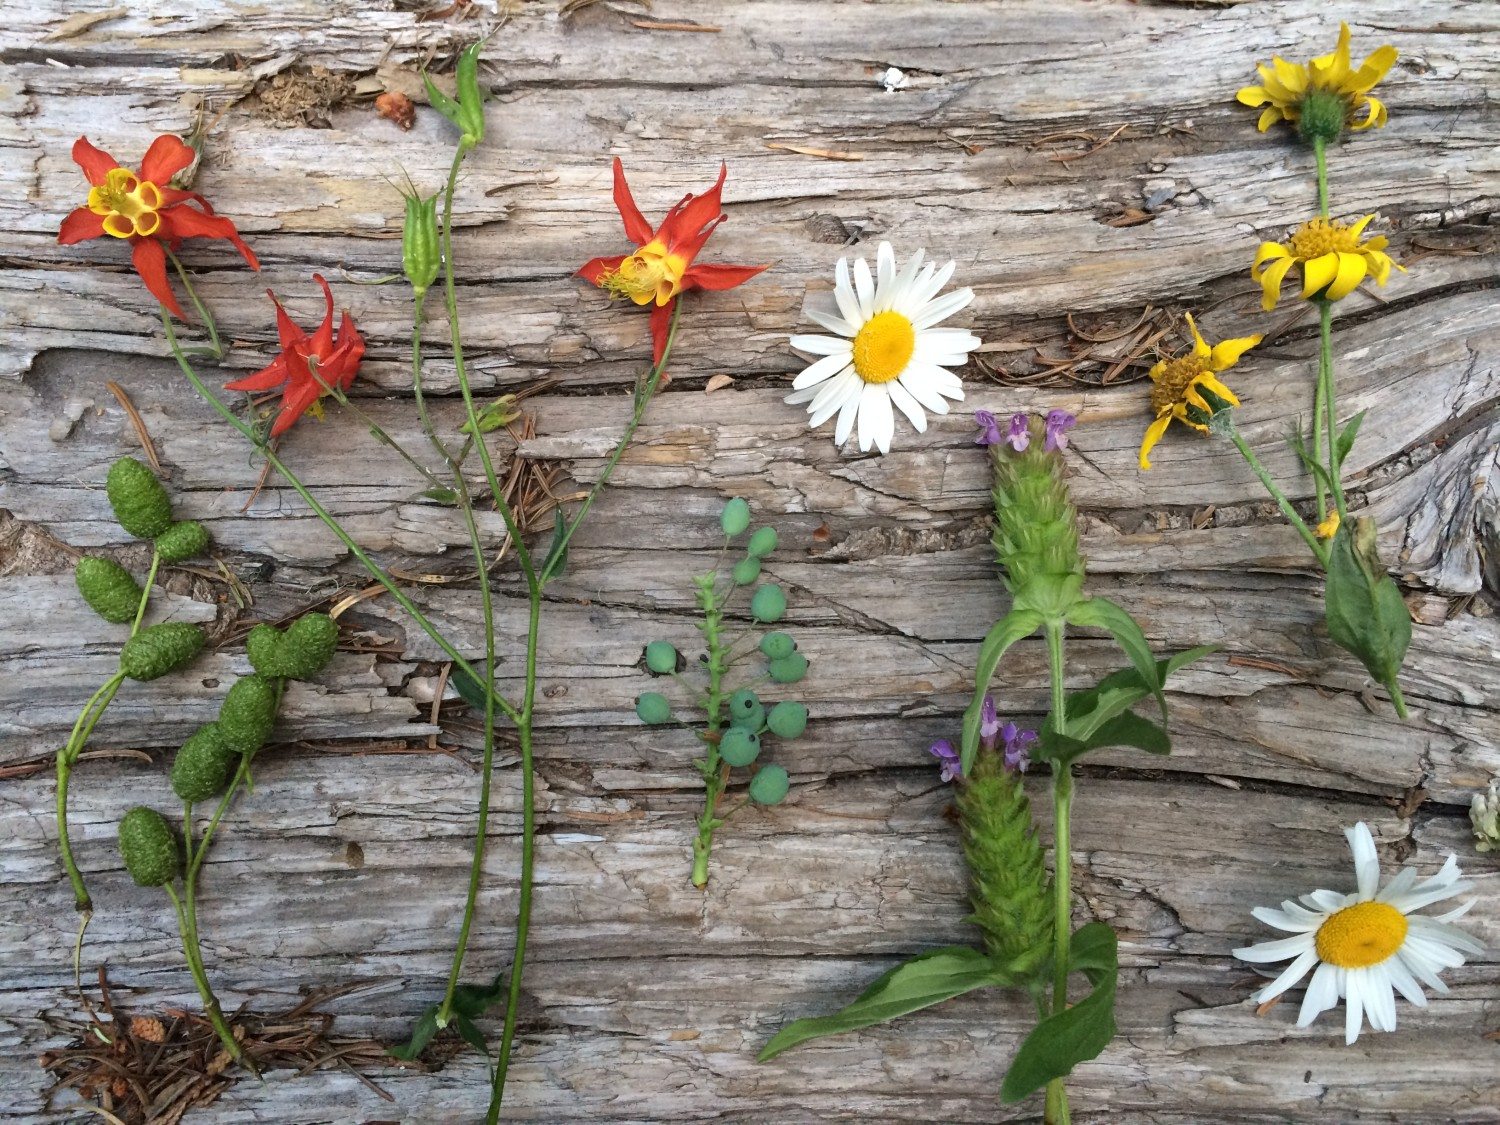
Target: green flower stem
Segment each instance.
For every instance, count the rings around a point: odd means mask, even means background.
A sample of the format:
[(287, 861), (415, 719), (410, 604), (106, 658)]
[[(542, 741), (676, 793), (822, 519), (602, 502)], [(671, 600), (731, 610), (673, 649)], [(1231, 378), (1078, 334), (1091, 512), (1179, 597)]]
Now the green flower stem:
[(718, 804), (727, 785), (728, 769), (720, 761), (718, 747), (723, 701), (723, 679), (728, 648), (722, 640), (723, 607), (715, 595), (716, 573), (697, 578), (699, 605), (703, 612), (703, 620), (699, 627), (707, 645), (709, 683), (706, 704), (707, 726), (702, 736), (706, 749), (706, 757), (700, 768), (705, 781), (705, 799), (703, 811), (698, 821), (698, 833), (693, 843), (692, 884), (702, 889), (708, 882), (711, 851), (718, 820)]
[(1233, 423), (1232, 418), (1227, 423), (1226, 432), (1247, 463), (1273, 498), (1283, 514), (1296, 529), (1325, 569), (1329, 562), (1327, 549), (1317, 538), (1270, 475)]
[(215, 319), (197, 294), (181, 261), (169, 247), (166, 251), (184, 287), (210, 338), (209, 354), (217, 361), (222, 359), (225, 353), (217, 331)]
[[(1073, 782), (1070, 763), (1054, 767), (1052, 786), (1054, 817), (1054, 962), (1052, 1012), (1055, 1016), (1066, 1010), (1071, 938), (1071, 866), (1070, 831)], [(1044, 625), (1048, 646), (1053, 729), (1060, 735), (1066, 735), (1066, 699), (1064, 677), (1064, 623), (1053, 619)], [(1070, 1111), (1063, 1078), (1048, 1082), (1045, 1101), (1047, 1125), (1069, 1125)]]
[(413, 391), (419, 418), (424, 433), (439, 455), (456, 475), (459, 470), (459, 466), (449, 448), (437, 435), (427, 407), (422, 375), (422, 330), (425, 306), (425, 291), (414, 293), (413, 318), (411, 340)]
[(234, 1061), (248, 1064), (238, 1043), (235, 1039), (209, 983), (202, 963), (196, 931), (188, 906), (170, 882), (163, 885), (174, 906), (186, 960), (210, 1022), (227, 1052)]
[(1327, 431), (1328, 465), (1332, 496), (1341, 520), (1347, 517), (1346, 501), (1342, 484), (1342, 459), (1338, 446), (1339, 428), (1337, 422), (1335, 382), (1334, 378), (1331, 335), (1332, 303), (1326, 299), (1318, 301), (1320, 317), (1320, 342), (1319, 387), (1325, 407), (1324, 425)]
[(1319, 137), (1313, 139), (1313, 146), (1316, 164), (1317, 174), (1318, 207), (1320, 216), (1326, 218), (1330, 215), (1328, 178), (1326, 156), (1326, 143), (1323, 138)]
[[(1323, 377), (1321, 356), (1320, 358), (1319, 372), (1315, 382), (1315, 393), (1313, 409), (1312, 436), (1313, 458), (1316, 463), (1323, 464), (1325, 457), (1325, 427), (1324, 420), (1327, 415), (1327, 383)], [(1313, 473), (1316, 506), (1319, 522), (1327, 517), (1328, 510), (1327, 491), (1322, 474)]]
[(1398, 682), (1394, 677), (1384, 685), (1390, 695), (1393, 706), (1399, 718), (1405, 720), (1409, 717), (1403, 694), (1400, 689)]

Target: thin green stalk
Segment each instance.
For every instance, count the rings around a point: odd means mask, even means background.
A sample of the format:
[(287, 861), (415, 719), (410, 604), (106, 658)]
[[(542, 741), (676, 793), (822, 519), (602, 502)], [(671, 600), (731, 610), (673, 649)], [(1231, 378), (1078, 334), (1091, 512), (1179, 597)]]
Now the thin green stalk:
[(228, 1025), (218, 1001), (209, 983), (202, 963), (195, 926), (183, 901), (171, 883), (165, 883), (164, 889), (174, 905), (186, 960), (209, 1020), (228, 1054), (235, 1062), (246, 1062), (241, 1048)]
[(210, 353), (216, 361), (224, 357), (224, 349), (217, 331), (215, 319), (197, 294), (181, 261), (169, 247), (166, 252), (174, 266), (183, 286), (209, 335), (211, 343)]
[(709, 866), (719, 802), (726, 787), (728, 770), (719, 760), (717, 736), (720, 728), (726, 655), (728, 650), (721, 641), (722, 606), (715, 597), (714, 585), (717, 574), (698, 578), (699, 605), (705, 616), (699, 627), (704, 636), (708, 654), (709, 684), (706, 703), (707, 727), (704, 739), (708, 751), (703, 770), (706, 788), (704, 808), (698, 822), (698, 834), (693, 843), (692, 884), (702, 889), (709, 880)]
[[(1055, 1016), (1066, 1010), (1071, 938), (1071, 870), (1070, 825), (1073, 781), (1070, 762), (1054, 766), (1052, 782), (1054, 821), (1054, 961), (1052, 1012)], [(1060, 621), (1048, 621), (1045, 626), (1048, 647), (1053, 729), (1060, 735), (1066, 735), (1066, 699), (1064, 677), (1064, 624)], [(1047, 1125), (1069, 1125), (1070, 1115), (1064, 1080), (1060, 1078), (1049, 1082), (1045, 1100)]]
[(411, 337), (413, 389), (419, 419), (424, 433), (437, 452), (456, 474), (460, 469), (450, 449), (437, 435), (427, 407), (423, 383), (422, 352), (422, 330), (425, 306), (425, 291), (414, 293), (413, 319)]
[(1277, 504), (1283, 514), (1299, 533), (1325, 569), (1328, 563), (1328, 550), (1317, 538), (1270, 475), (1231, 420), (1228, 424), (1226, 432), (1243, 457)]
[(1330, 215), (1328, 177), (1326, 159), (1326, 142), (1321, 138), (1314, 138), (1313, 145), (1317, 171), (1318, 207), (1320, 216), (1326, 218)]
[(1384, 685), (1390, 694), (1393, 706), (1399, 718), (1404, 720), (1408, 718), (1407, 706), (1397, 680), (1394, 678)]
[[(1312, 441), (1314, 463), (1324, 464), (1326, 403), (1327, 384), (1322, 373), (1322, 362), (1320, 358), (1319, 374), (1315, 382), (1315, 396), (1313, 408)], [(1316, 510), (1320, 521), (1326, 518), (1328, 512), (1327, 491), (1323, 477), (1317, 473), (1312, 473), (1315, 490)]]
[(1332, 496), (1341, 521), (1348, 516), (1342, 481), (1342, 459), (1338, 446), (1339, 427), (1337, 423), (1336, 392), (1333, 369), (1331, 333), (1332, 303), (1326, 299), (1318, 301), (1320, 316), (1320, 346), (1319, 385), (1326, 410), (1324, 425), (1327, 431), (1328, 465)]

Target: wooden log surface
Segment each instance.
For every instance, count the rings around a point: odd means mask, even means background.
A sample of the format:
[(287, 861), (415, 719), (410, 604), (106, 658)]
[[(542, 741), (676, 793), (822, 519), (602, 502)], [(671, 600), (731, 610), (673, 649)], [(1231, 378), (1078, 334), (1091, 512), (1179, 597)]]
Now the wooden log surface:
[[(1472, 852), (1464, 806), (1500, 769), (1500, 321), (1495, 302), (1500, 70), (1494, 6), (1481, 0), (1231, 3), (670, 0), (582, 5), (516, 3), (486, 53), (490, 136), (469, 162), (457, 198), (459, 287), (476, 386), (487, 395), (534, 385), (535, 436), (493, 446), (589, 483), (618, 435), (648, 346), (644, 320), (571, 277), (582, 260), (625, 247), (609, 194), (609, 156), (621, 155), (648, 217), (729, 167), (726, 223), (705, 258), (773, 265), (749, 284), (687, 305), (670, 389), (659, 398), (549, 594), (540, 656), (538, 893), (523, 1026), (508, 1102), (515, 1119), (569, 1122), (1035, 1119), (1037, 1105), (1000, 1106), (997, 1086), (1029, 1018), (1021, 1004), (986, 993), (756, 1065), (754, 1052), (786, 1018), (832, 1010), (904, 955), (968, 939), (961, 863), (926, 745), (955, 732), (985, 627), (1006, 608), (987, 544), (985, 463), (972, 444), (973, 409), (1077, 411), (1072, 474), (1094, 585), (1137, 615), (1155, 647), (1222, 646), (1172, 683), (1174, 755), (1108, 754), (1084, 771), (1076, 820), (1081, 911), (1121, 933), (1120, 1037), (1070, 1081), (1078, 1118), (1103, 1122), (1496, 1121), (1500, 966), (1492, 953), (1449, 975), (1454, 990), (1348, 1049), (1332, 1022), (1296, 1031), (1294, 1002), (1255, 1014), (1255, 975), (1228, 951), (1265, 936), (1248, 907), (1313, 888), (1353, 885), (1342, 827), (1368, 821), (1386, 862), (1432, 871), (1454, 851), (1479, 886), (1470, 929), (1500, 948), (1500, 865)], [(258, 278), (219, 243), (185, 250), (242, 371), (262, 366), (276, 343), (266, 285), (306, 324), (321, 308), (309, 275), (324, 272), (370, 342), (357, 405), (413, 450), (422, 444), (408, 388), (409, 291), (375, 282), (399, 268), (400, 174), (435, 191), (451, 151), (447, 125), (426, 107), (404, 134), (369, 104), (497, 22), (480, 2), (431, 20), (412, 2), (0, 0), (0, 946), (0, 1118), (62, 1121), (36, 1058), (72, 1017), (72, 902), (57, 858), (49, 756), (111, 664), (119, 636), (78, 606), (70, 571), (79, 550), (144, 563), (110, 518), (101, 485), (111, 460), (140, 446), (108, 379), (124, 387), (159, 453), (181, 512), (207, 522), (223, 565), (255, 600), (243, 610), (214, 567), (169, 573), (157, 614), (209, 623), (217, 647), (189, 674), (122, 692), (75, 783), (74, 836), (101, 907), (85, 949), (128, 1005), (196, 1004), (168, 912), (123, 875), (112, 838), (121, 811), (163, 795), (163, 760), (244, 670), (242, 626), (363, 589), (369, 581), (291, 490), (260, 475), (247, 448), (190, 393), (166, 353), (154, 304), (113, 242), (57, 247), (56, 225), (84, 194), (68, 147), (82, 133), (129, 163), (154, 136), (218, 117), (197, 182), (261, 254)], [(202, 908), (207, 962), (227, 1004), (274, 1012), (314, 987), (359, 984), (332, 1005), (343, 1032), (395, 1038), (440, 989), (462, 905), (476, 799), (477, 722), (457, 704), (430, 723), (440, 652), (379, 596), (346, 614), (345, 647), (327, 674), (290, 694), (279, 737), (211, 855)], [(1402, 58), (1381, 88), (1391, 122), (1331, 151), (1334, 212), (1376, 215), (1408, 272), (1340, 304), (1334, 332), (1342, 409), (1369, 411), (1345, 476), (1372, 514), (1417, 622), (1405, 679), (1413, 720), (1401, 724), (1327, 632), (1304, 550), (1232, 449), (1174, 431), (1143, 475), (1134, 456), (1147, 415), (1140, 359), (1100, 383), (1136, 322), (1196, 308), (1209, 335), (1269, 334), (1235, 371), (1242, 431), (1296, 499), (1312, 494), (1282, 436), (1309, 413), (1317, 328), (1290, 303), (1266, 317), (1246, 271), (1255, 246), (1311, 212), (1310, 156), (1231, 100), (1258, 60), (1326, 51), (1346, 18), (1358, 53), (1393, 42)], [(788, 803), (739, 815), (721, 833), (706, 894), (686, 880), (698, 791), (689, 737), (642, 729), (632, 712), (646, 640), (694, 641), (690, 577), (713, 564), (719, 506), (739, 494), (782, 533), (768, 570), (790, 593), (789, 625), (810, 657), (808, 736), (774, 752), (794, 777)], [(797, 364), (784, 339), (831, 287), (833, 261), (884, 239), (953, 259), (978, 298), (962, 320), (986, 341), (956, 410), (881, 458), (840, 450), (781, 401)], [(282, 452), (366, 548), (409, 574), (464, 572), (462, 524), (348, 411), (291, 432)], [(434, 1072), (377, 1072), (394, 1105), (338, 1070), (241, 1082), (201, 1118), (229, 1122), (476, 1121), (487, 1098), (483, 1061), (470, 1052)], [(471, 977), (502, 971), (509, 959), (520, 824), (516, 754), (503, 743)], [(1029, 641), (1008, 657), (995, 688), (1003, 711), (1037, 723), (1046, 707), (1045, 652)], [(483, 650), (477, 592), (463, 582), (411, 590), (467, 654)], [(525, 592), (502, 570), (502, 686), (518, 683)], [(428, 372), (439, 426), (452, 431), (463, 412), (436, 316)], [(1119, 663), (1102, 639), (1071, 644), (1079, 685)], [(1072, 376), (1038, 374), (1088, 350)]]

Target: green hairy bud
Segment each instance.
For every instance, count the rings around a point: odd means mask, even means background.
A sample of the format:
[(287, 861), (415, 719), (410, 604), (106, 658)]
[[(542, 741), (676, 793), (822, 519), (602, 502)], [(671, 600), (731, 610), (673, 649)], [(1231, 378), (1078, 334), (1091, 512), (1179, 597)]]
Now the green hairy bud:
[(259, 623), (253, 627), (246, 639), (246, 651), (251, 664), (256, 673), (266, 677), (282, 677), (286, 674), (283, 668), (281, 649), (282, 633), (275, 627), (267, 623)]
[(276, 718), (277, 693), (271, 681), (257, 674), (244, 677), (232, 685), (222, 704), (217, 725), (219, 736), (227, 747), (239, 754), (254, 754), (270, 737)]
[(126, 457), (116, 461), (109, 470), (106, 482), (106, 493), (117, 522), (128, 534), (141, 539), (153, 539), (167, 531), (172, 523), (170, 498), (152, 470), (138, 460)]
[(1299, 108), (1298, 133), (1304, 141), (1311, 144), (1319, 140), (1329, 143), (1339, 140), (1344, 131), (1350, 110), (1350, 104), (1342, 94), (1325, 90), (1311, 90), (1303, 99)]
[(86, 602), (99, 616), (112, 623), (121, 624), (134, 621), (143, 591), (132, 575), (112, 560), (85, 556), (79, 560), (75, 568), (75, 580), (80, 593)]
[(1020, 775), (1005, 768), (998, 752), (981, 750), (967, 781), (957, 792), (964, 855), (971, 877), (972, 921), (981, 929), (988, 953), (1008, 963), (1020, 976), (1038, 978), (1050, 954), (1053, 937), (1052, 889)]
[(162, 560), (168, 563), (178, 563), (205, 553), (210, 541), (208, 530), (198, 521), (189, 520), (175, 523), (155, 539), (155, 548)]
[(135, 807), (128, 811), (120, 822), (118, 833), (118, 845), (127, 871), (138, 885), (145, 887), (164, 886), (181, 874), (181, 856), (177, 836), (166, 820), (154, 810), (144, 807)]
[(1018, 608), (1032, 609), (1051, 619), (1061, 618), (1080, 599), (1084, 577), (1084, 563), (1079, 551), (1076, 515), (1064, 477), (1063, 459), (1058, 451), (1045, 452), (1039, 423), (1033, 423), (1033, 437), (1025, 452), (1016, 453), (1007, 442), (990, 446), (994, 476), (993, 499), (997, 522), (993, 540), (999, 561), (1006, 573), (1005, 581)]
[(424, 199), (413, 188), (409, 194), (404, 194), (405, 206), (402, 246), (403, 270), (416, 295), (420, 298), (435, 281), (440, 267), (439, 232), (436, 211), (437, 195)]
[(282, 675), (299, 680), (309, 679), (323, 670), (332, 659), (339, 635), (337, 623), (326, 614), (309, 613), (293, 622), (279, 640)]
[(184, 623), (168, 622), (148, 627), (125, 642), (120, 654), (120, 670), (128, 678), (142, 682), (153, 680), (186, 666), (199, 654), (205, 642), (204, 634), (198, 626)]
[(238, 754), (224, 743), (216, 723), (210, 723), (199, 728), (183, 745), (176, 754), (170, 773), (170, 783), (175, 794), (185, 802), (203, 801), (220, 794), (227, 787), (238, 760)]

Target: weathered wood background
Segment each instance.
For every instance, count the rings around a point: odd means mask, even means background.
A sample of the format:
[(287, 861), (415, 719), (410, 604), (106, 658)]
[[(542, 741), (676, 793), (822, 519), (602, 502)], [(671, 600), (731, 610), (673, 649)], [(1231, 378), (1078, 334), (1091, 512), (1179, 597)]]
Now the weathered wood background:
[[(539, 435), (522, 450), (589, 480), (621, 424), (647, 346), (644, 315), (608, 304), (570, 275), (581, 261), (625, 245), (609, 197), (608, 156), (620, 153), (651, 217), (729, 163), (728, 222), (706, 256), (775, 267), (740, 290), (691, 302), (674, 371), (544, 611), (538, 908), (510, 1113), (544, 1121), (993, 1121), (1038, 1113), (997, 1104), (998, 1080), (1029, 1018), (1022, 1005), (985, 995), (756, 1065), (754, 1051), (786, 1018), (834, 1009), (895, 960), (933, 944), (967, 940), (960, 863), (927, 743), (955, 731), (979, 638), (1005, 605), (985, 544), (986, 482), (968, 414), (1061, 406), (1081, 415), (1072, 461), (1095, 584), (1139, 616), (1157, 647), (1224, 646), (1174, 683), (1174, 757), (1115, 756), (1085, 772), (1077, 825), (1081, 901), (1122, 935), (1121, 1036), (1071, 1082), (1081, 1116), (1102, 1121), (1500, 1120), (1500, 965), (1491, 957), (1451, 974), (1453, 992), (1346, 1050), (1333, 1022), (1296, 1032), (1294, 1003), (1255, 1016), (1252, 975), (1228, 951), (1263, 934), (1249, 906), (1353, 879), (1340, 828), (1365, 818), (1388, 860), (1431, 869), (1456, 850), (1481, 886), (1471, 929), (1500, 947), (1499, 867), (1470, 849), (1464, 805), (1500, 768), (1500, 319), (1495, 306), (1499, 12), (1484, 0), (1184, 4), (1032, 0), (1004, 3), (663, 0), (562, 11), (552, 1), (520, 4), (489, 50), (490, 137), (468, 165), (457, 209), (466, 330), (485, 389), (558, 380), (533, 406)], [(183, 510), (205, 521), (263, 620), (367, 584), (320, 525), (275, 480), (246, 508), (259, 466), (185, 386), (165, 355), (154, 305), (113, 242), (59, 249), (54, 230), (84, 190), (67, 148), (81, 132), (131, 162), (154, 136), (220, 113), (199, 184), (251, 239), (266, 268), (254, 278), (218, 243), (187, 250), (244, 369), (262, 365), (274, 344), (267, 283), (306, 321), (320, 309), (308, 275), (326, 272), (370, 339), (364, 408), (420, 448), (408, 387), (406, 287), (361, 285), (398, 269), (399, 173), (435, 190), (451, 147), (446, 125), (426, 108), (409, 134), (375, 115), (369, 96), (484, 28), (482, 8), (425, 20), (409, 1), (0, 0), (0, 536), (0, 880), (0, 1116), (46, 1120), (37, 1056), (71, 1015), (72, 903), (56, 857), (49, 755), (111, 663), (118, 638), (73, 602), (68, 545), (143, 561), (106, 515), (104, 470), (137, 442), (105, 380), (124, 385), (157, 445)], [(207, 961), (227, 1003), (274, 1011), (310, 987), (362, 982), (335, 1006), (344, 1032), (392, 1037), (437, 993), (460, 910), (474, 814), (476, 722), (454, 706), (428, 751), (435, 650), (379, 597), (348, 614), (350, 651), (289, 702), (285, 748), (267, 754), (212, 857), (203, 906)], [(1033, 376), (1154, 308), (1199, 308), (1210, 335), (1283, 328), (1237, 370), (1243, 430), (1284, 482), (1307, 495), (1281, 437), (1308, 410), (1316, 334), (1291, 306), (1263, 317), (1245, 271), (1259, 237), (1279, 235), (1313, 205), (1309, 156), (1230, 100), (1257, 60), (1329, 47), (1343, 16), (1360, 52), (1394, 42), (1402, 59), (1383, 87), (1391, 124), (1331, 153), (1336, 212), (1379, 212), (1410, 272), (1341, 304), (1335, 334), (1343, 406), (1370, 411), (1347, 475), (1380, 524), (1418, 622), (1405, 678), (1413, 721), (1400, 724), (1326, 635), (1304, 552), (1233, 451), (1174, 432), (1146, 477), (1134, 465), (1147, 400), (1138, 363), (1101, 388), (1098, 363), (1038, 382)], [(795, 779), (785, 806), (743, 814), (721, 834), (706, 895), (688, 885), (689, 833), (698, 797), (688, 739), (641, 729), (631, 712), (643, 642), (693, 639), (689, 579), (711, 557), (718, 506), (734, 493), (774, 520), (785, 544), (768, 569), (791, 591), (791, 623), (811, 658), (809, 735), (776, 753)], [(882, 458), (838, 451), (780, 400), (797, 365), (784, 341), (848, 244), (870, 254), (879, 237), (957, 261), (992, 373), (970, 366), (966, 404)], [(196, 1003), (166, 910), (119, 869), (112, 829), (128, 804), (162, 799), (164, 754), (212, 710), (243, 653), (228, 643), (185, 677), (122, 692), (95, 745), (150, 754), (89, 761), (74, 785), (81, 856), (100, 904), (84, 963), (107, 962), (124, 1004)], [(413, 499), (421, 482), (338, 411), (294, 430), (283, 451), (370, 549), (413, 572), (464, 570), (463, 535), (451, 513)], [(472, 1121), (485, 1104), (485, 1067), (468, 1053), (436, 1073), (379, 1073), (396, 1106), (338, 1072), (241, 1082), (206, 1117), (226, 1121)], [(519, 823), (515, 758), (505, 755), (471, 976), (502, 970), (509, 955)], [(222, 583), (173, 572), (161, 612), (230, 626), (236, 613)], [(1044, 654), (1022, 644), (996, 684), (1004, 712), (1040, 720)], [(415, 587), (436, 618), (478, 652), (477, 598), (471, 588)], [(505, 681), (513, 685), (525, 599), (506, 586)], [(1102, 641), (1075, 644), (1079, 682), (1119, 662)], [(433, 386), (452, 393), (448, 363), (434, 345)], [(909, 79), (896, 93), (878, 82), (889, 65)], [(773, 144), (859, 154), (833, 161)]]

